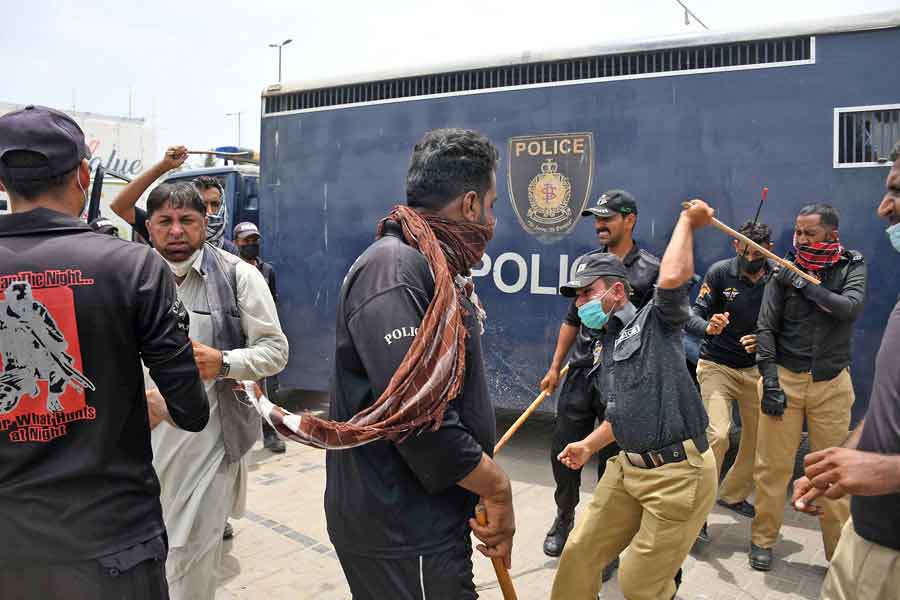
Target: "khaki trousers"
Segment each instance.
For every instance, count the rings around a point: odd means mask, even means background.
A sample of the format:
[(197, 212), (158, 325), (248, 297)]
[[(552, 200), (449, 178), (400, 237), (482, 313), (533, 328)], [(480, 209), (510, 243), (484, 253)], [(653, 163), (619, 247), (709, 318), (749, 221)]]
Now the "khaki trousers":
[(753, 489), (753, 477), (757, 440), (757, 430), (760, 412), (760, 402), (758, 392), (759, 373), (756, 367), (737, 369), (702, 359), (697, 364), (697, 378), (701, 388), (701, 395), (709, 417), (707, 437), (714, 454), (720, 475), (725, 456), (729, 448), (729, 434), (732, 423), (732, 403), (737, 401), (742, 426), (739, 450), (732, 466), (719, 488), (719, 497), (731, 505), (747, 499)]
[[(783, 520), (788, 485), (793, 472), (796, 452), (799, 446), (805, 416), (808, 429), (810, 448), (813, 452), (844, 443), (849, 435), (850, 410), (854, 401), (854, 394), (849, 369), (844, 369), (836, 378), (813, 383), (811, 373), (795, 373), (778, 366), (779, 380), (787, 398), (787, 407), (781, 419), (761, 414), (758, 429), (758, 442), (754, 476), (756, 488), (756, 516), (752, 523), (752, 542), (761, 548), (772, 548), (776, 542)], [(849, 498), (830, 500), (823, 497), (818, 501), (825, 513), (820, 519), (826, 557), (830, 561), (840, 537), (841, 529), (849, 518)]]
[(687, 460), (651, 469), (642, 469), (632, 466), (623, 452), (608, 461), (606, 469), (585, 512), (566, 543), (554, 581), (551, 599), (556, 600), (595, 600), (601, 585), (597, 572), (628, 548), (620, 563), (619, 582), (626, 600), (671, 600), (675, 592), (674, 578), (695, 540), (714, 502), (717, 482), (715, 460), (711, 450), (700, 454), (691, 442), (685, 442)]
[(848, 521), (845, 525), (822, 590), (821, 600), (896, 600), (900, 594), (900, 551), (889, 548), (867, 541), (856, 533), (852, 521)]

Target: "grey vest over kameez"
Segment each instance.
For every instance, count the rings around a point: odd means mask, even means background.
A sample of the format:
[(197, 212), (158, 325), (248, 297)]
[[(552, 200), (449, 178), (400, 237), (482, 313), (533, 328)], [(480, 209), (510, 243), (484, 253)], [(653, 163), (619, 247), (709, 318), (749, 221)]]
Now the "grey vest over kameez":
[[(201, 267), (204, 276), (207, 301), (211, 315), (213, 347), (223, 352), (246, 347), (246, 338), (241, 325), (241, 317), (237, 299), (236, 268), (241, 259), (206, 244)], [(239, 401), (233, 390), (237, 382), (231, 379), (216, 380), (215, 388), (219, 402), (226, 459), (227, 463), (234, 463), (247, 453), (259, 436), (260, 426), (260, 416), (254, 407)]]

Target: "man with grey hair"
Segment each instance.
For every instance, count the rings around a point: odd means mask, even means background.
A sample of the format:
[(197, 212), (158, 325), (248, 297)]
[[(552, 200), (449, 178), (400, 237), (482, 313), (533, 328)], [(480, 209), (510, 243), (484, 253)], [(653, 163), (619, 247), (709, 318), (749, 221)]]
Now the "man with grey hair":
[(231, 254), (206, 243), (207, 222), (206, 207), (197, 189), (188, 182), (158, 185), (148, 196), (149, 232), (153, 245), (169, 266), (177, 285), (178, 296), (191, 315), (190, 336), (196, 361), (210, 401), (210, 422), (200, 434), (188, 437), (172, 427), (151, 381), (146, 395), (152, 409), (154, 465), (162, 483), (161, 495), (170, 544), (167, 566), (168, 591), (174, 600), (212, 600), (215, 594), (215, 573), (221, 554), (226, 519), (230, 513), (238, 517), (243, 510), (246, 490), (246, 467), (242, 459), (259, 437), (260, 423), (257, 411), (234, 396), (236, 382), (247, 380), (257, 381), (283, 370), (288, 358), (288, 342), (282, 331), (271, 294), (259, 270)]

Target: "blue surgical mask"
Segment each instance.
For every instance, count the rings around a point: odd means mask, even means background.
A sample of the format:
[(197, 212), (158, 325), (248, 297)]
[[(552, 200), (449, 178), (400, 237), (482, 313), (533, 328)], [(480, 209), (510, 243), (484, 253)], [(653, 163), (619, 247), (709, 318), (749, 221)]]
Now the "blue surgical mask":
[(900, 252), (900, 223), (896, 223), (887, 229), (886, 231), (892, 245), (897, 252)]
[(579, 318), (584, 325), (591, 329), (599, 330), (606, 324), (610, 316), (605, 311), (602, 306), (602, 299), (613, 289), (609, 287), (600, 297), (592, 299), (578, 308), (578, 312)]

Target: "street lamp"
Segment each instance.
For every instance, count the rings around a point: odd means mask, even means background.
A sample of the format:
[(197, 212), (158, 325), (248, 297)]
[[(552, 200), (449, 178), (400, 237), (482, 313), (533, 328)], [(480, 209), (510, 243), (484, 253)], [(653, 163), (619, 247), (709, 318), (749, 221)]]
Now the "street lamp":
[(241, 146), (240, 138), (241, 138), (240, 132), (241, 130), (241, 119), (242, 111), (237, 111), (239, 112), (226, 113), (225, 116), (230, 117), (234, 116), (237, 117), (237, 145), (239, 149)]
[(292, 42), (290, 38), (280, 43), (270, 44), (269, 43), (269, 47), (278, 49), (278, 82), (280, 83), (282, 79), (282, 47)]

